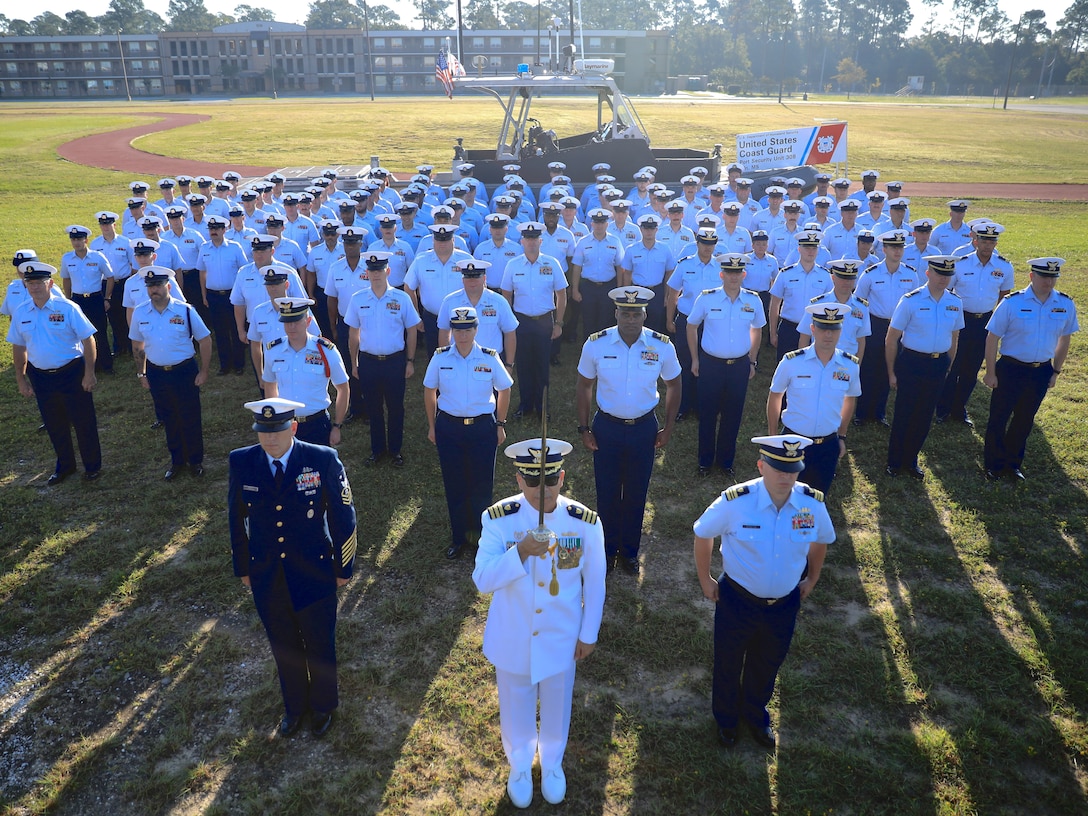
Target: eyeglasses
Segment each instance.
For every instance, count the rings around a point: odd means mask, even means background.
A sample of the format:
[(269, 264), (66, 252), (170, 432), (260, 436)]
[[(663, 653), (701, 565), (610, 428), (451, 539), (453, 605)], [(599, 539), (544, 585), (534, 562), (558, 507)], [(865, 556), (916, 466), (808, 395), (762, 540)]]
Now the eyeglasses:
[[(532, 488), (540, 487), (540, 475), (528, 475), (522, 474), (522, 477), (527, 487)], [(559, 484), (560, 473), (546, 475), (544, 479), (546, 486), (553, 487)]]

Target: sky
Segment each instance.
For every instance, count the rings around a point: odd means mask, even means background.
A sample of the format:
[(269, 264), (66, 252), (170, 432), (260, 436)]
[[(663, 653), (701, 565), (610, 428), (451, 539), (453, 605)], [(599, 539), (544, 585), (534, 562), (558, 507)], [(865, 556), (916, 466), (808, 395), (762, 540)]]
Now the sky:
[[(7, 8), (3, 12), (10, 18), (18, 17), (29, 21), (45, 11), (51, 11), (61, 16), (72, 9), (79, 8), (96, 17), (108, 10), (109, 0), (82, 0), (78, 3), (71, 0), (22, 0), (18, 5), (18, 14)], [(1043, 9), (1046, 13), (1046, 24), (1053, 30), (1073, 0), (999, 0), (999, 6), (1011, 20), (1016, 20), (1023, 12), (1033, 9)], [(304, 23), (309, 3), (305, 0), (248, 0), (247, 5), (267, 8), (276, 13), (276, 19), (282, 22)], [(924, 27), (932, 12), (918, 0), (911, 0), (914, 18), (909, 34), (917, 34)], [(204, 0), (209, 11), (229, 14), (239, 5), (247, 0)], [(408, 0), (385, 0), (385, 4), (396, 10), (408, 25), (413, 18), (415, 9)], [(167, 19), (168, 0), (145, 0), (145, 6)]]

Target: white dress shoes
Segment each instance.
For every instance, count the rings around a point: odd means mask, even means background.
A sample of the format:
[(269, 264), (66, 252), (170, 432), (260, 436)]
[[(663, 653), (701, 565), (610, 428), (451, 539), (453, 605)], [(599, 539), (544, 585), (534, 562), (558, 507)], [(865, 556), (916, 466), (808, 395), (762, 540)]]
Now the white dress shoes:
[(549, 804), (559, 804), (564, 800), (566, 791), (566, 780), (562, 767), (559, 767), (542, 772), (541, 788), (543, 797)]
[(518, 772), (511, 770), (507, 785), (507, 789), (510, 800), (516, 808), (528, 808), (532, 802), (534, 790), (531, 771)]

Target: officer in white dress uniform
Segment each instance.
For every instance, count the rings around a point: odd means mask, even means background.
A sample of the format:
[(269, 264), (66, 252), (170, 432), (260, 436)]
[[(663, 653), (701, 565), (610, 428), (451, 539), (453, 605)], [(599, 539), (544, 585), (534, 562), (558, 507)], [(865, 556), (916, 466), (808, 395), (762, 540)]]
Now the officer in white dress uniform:
[[(511, 770), (506, 789), (514, 805), (523, 809), (531, 804), (534, 792), (531, 770), (535, 754), (540, 754), (542, 795), (552, 805), (565, 798), (566, 781), (562, 766), (569, 730), (576, 661), (588, 656), (595, 649), (605, 601), (605, 559), (602, 526), (595, 512), (561, 495), (564, 478), (563, 457), (572, 451), (570, 443), (547, 438), (545, 453), (538, 439), (515, 443), (504, 451), (515, 462), (519, 493), (491, 506), (482, 516), (482, 534), (472, 579), (480, 591), (493, 594), (483, 639), (483, 653), (496, 667), (502, 742)], [(553, 535), (536, 537), (532, 532), (538, 528), (542, 477), (544, 481), (544, 525)]]

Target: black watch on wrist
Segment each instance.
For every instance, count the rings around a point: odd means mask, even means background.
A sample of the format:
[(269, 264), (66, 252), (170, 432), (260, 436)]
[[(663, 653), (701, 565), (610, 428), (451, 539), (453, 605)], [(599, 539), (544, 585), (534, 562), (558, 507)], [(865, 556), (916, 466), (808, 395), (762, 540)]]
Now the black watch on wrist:
[(577, 428), (577, 432), (580, 434), (587, 432), (591, 432), (591, 427), (588, 425), (579, 425)]
[(332, 424), (332, 428), (339, 429), (343, 428), (343, 423), (333, 422)]

